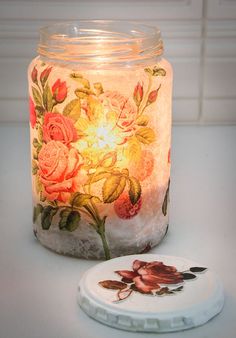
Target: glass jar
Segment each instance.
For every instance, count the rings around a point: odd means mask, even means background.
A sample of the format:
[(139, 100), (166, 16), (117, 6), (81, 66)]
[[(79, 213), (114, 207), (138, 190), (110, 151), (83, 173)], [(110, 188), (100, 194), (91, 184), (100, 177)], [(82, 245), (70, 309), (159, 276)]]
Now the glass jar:
[(33, 219), (34, 232), (39, 241), (45, 246), (59, 253), (86, 258), (105, 258), (145, 252), (160, 242), (167, 230), (169, 193), (172, 89), (172, 70), (170, 64), (162, 58), (163, 46), (159, 30), (145, 25), (122, 21), (81, 21), (77, 22), (53, 24), (40, 30), (39, 55), (30, 63), (28, 73), (29, 85), (33, 202), (34, 206)]

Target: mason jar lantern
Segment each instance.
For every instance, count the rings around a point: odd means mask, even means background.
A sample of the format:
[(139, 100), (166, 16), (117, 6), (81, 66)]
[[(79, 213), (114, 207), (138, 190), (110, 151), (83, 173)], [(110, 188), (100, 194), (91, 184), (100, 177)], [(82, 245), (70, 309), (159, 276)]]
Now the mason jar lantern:
[(170, 175), (171, 108), (172, 98), (172, 70), (170, 64), (162, 57), (163, 45), (158, 29), (137, 23), (113, 21), (81, 21), (77, 22), (53, 24), (40, 30), (39, 55), (31, 63), (28, 70), (32, 167), (33, 207), (33, 225), (35, 235), (43, 245), (59, 253), (84, 258), (108, 258), (129, 254), (145, 252), (160, 242), (167, 230)]

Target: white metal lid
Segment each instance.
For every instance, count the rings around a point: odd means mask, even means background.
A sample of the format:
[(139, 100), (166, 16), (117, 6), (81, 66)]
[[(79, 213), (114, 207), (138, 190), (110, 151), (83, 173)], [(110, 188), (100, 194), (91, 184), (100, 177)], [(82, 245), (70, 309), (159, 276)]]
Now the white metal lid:
[(89, 316), (107, 325), (121, 329), (132, 331), (153, 332), (167, 332), (187, 329), (204, 324), (222, 310), (224, 301), (223, 288), (216, 274), (199, 264), (180, 257), (148, 254), (119, 257), (96, 265), (85, 273), (79, 283), (78, 296), (79, 305)]

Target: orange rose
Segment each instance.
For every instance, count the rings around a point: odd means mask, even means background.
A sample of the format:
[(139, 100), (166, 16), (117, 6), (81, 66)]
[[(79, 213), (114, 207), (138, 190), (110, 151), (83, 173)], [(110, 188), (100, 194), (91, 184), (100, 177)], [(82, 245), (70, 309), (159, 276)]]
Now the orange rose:
[(45, 142), (48, 142), (52, 140), (59, 141), (60, 141), (65, 144), (69, 144), (70, 142), (74, 142), (78, 139), (77, 134), (77, 132), (74, 126), (73, 121), (71, 118), (63, 116), (63, 115), (59, 113), (55, 113), (47, 112), (45, 115), (44, 119), (43, 130), (43, 138)]
[(47, 199), (52, 201), (56, 200), (64, 202), (67, 202), (71, 195), (71, 193), (77, 191), (78, 189), (84, 182), (85, 175), (83, 170), (81, 168), (83, 164), (83, 160), (81, 156), (78, 151), (73, 148), (69, 149), (62, 143), (58, 141), (51, 141), (48, 143), (43, 145), (43, 146), (39, 153), (38, 160), (39, 171), (38, 171), (41, 183), (43, 184), (43, 194)]

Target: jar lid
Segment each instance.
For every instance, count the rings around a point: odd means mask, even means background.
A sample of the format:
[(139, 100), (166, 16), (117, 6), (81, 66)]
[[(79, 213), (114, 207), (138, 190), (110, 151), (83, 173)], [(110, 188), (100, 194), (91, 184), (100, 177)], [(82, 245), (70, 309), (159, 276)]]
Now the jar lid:
[(222, 310), (224, 301), (223, 288), (216, 274), (202, 265), (180, 257), (150, 254), (119, 257), (96, 265), (85, 273), (80, 281), (78, 291), (78, 301), (81, 308), (92, 318), (107, 325), (124, 330), (146, 332), (169, 332), (187, 329), (204, 324)]

